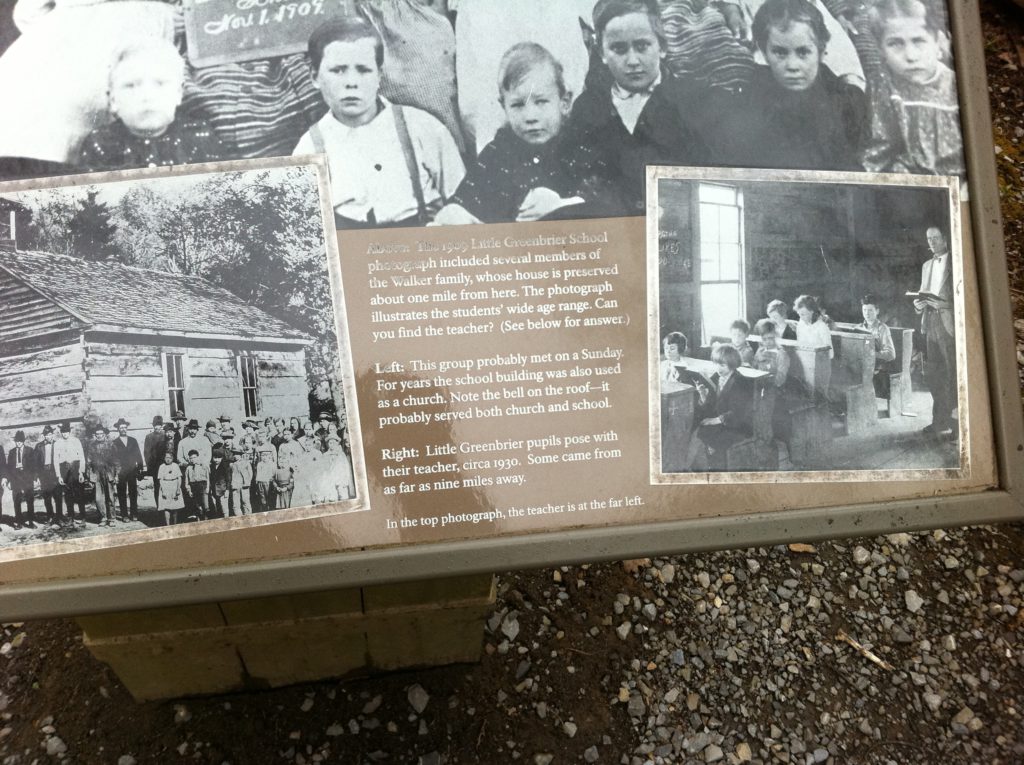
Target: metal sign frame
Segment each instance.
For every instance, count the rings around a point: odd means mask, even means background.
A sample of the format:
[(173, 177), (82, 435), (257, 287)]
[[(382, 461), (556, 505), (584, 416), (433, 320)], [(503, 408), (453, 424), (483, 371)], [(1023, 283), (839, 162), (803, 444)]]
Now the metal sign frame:
[(526, 534), (478, 540), (349, 551), (287, 560), (63, 581), (0, 586), (0, 619), (9, 620), (117, 611), (303, 592), (315, 590), (584, 562), (867, 535), (943, 527), (1024, 520), (1024, 424), (1016, 365), (1008, 275), (1005, 261), (978, 0), (949, 3), (969, 175), (972, 241), (977, 271), (998, 482), (996, 489), (954, 496), (666, 522)]

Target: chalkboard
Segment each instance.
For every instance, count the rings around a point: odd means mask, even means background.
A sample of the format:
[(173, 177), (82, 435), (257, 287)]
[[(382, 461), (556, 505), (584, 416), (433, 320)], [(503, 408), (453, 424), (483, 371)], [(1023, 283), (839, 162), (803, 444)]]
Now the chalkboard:
[(196, 67), (285, 55), (305, 51), (310, 34), (329, 18), (354, 14), (354, 0), (184, 0), (186, 36), (189, 61)]

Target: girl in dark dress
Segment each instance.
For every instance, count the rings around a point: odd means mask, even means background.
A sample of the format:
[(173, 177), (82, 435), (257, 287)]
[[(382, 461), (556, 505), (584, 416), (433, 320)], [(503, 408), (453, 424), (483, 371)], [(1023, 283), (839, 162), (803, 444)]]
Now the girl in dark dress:
[(656, 2), (641, 0), (599, 0), (593, 11), (594, 28), (603, 71), (592, 77), (574, 105), (567, 130), (566, 144), (573, 146), (588, 146), (606, 161), (606, 180), (620, 190), (624, 198), (622, 215), (644, 214), (645, 209), (645, 171), (648, 164), (702, 165), (707, 163), (708, 153), (693, 118), (699, 113), (697, 90), (691, 85), (672, 76), (663, 65), (666, 54), (666, 43)]
[(820, 11), (806, 0), (767, 0), (754, 17), (753, 36), (769, 65), (756, 67), (749, 86), (736, 95), (720, 92), (710, 108), (719, 127), (713, 132), (716, 158), (723, 165), (807, 169), (859, 170), (861, 153), (867, 136), (868, 124), (867, 98), (859, 88), (840, 79), (821, 60), (830, 36)]

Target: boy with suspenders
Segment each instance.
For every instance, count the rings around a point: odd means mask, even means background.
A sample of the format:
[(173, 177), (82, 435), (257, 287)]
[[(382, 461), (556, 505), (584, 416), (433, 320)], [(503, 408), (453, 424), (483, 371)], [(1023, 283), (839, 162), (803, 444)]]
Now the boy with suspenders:
[(308, 51), (315, 86), (321, 91), (330, 111), (301, 138), (293, 154), (323, 153), (327, 156), (338, 229), (426, 225), (454, 192), (466, 172), (454, 138), (439, 120), (417, 108), (388, 103), (379, 93), (384, 54), (383, 41), (374, 26), (360, 17), (334, 19), (318, 28), (310, 38)]

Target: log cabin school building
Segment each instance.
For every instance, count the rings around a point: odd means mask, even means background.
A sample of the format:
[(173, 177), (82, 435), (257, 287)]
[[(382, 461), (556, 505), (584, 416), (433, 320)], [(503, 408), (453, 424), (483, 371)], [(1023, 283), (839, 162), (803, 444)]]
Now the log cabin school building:
[[(676, 373), (662, 372), (660, 401), (662, 474), (697, 472), (690, 443), (704, 416), (690, 373), (709, 378), (718, 368), (710, 359), (713, 346), (735, 344), (730, 334), (737, 319), (749, 326), (749, 354), (755, 354), (762, 340), (755, 329), (772, 301), (783, 301), (785, 320), (776, 323), (777, 352), (787, 356), (786, 383), (772, 383), (772, 376), (750, 361), (737, 370), (755, 400), (748, 402), (749, 423), (715, 469), (730, 472), (811, 470), (907, 470), (959, 468), (957, 434), (937, 439), (928, 430), (933, 414), (920, 318), (906, 292), (919, 290), (923, 264), (931, 258), (925, 231), (938, 226), (948, 234), (948, 194), (944, 189), (791, 182), (710, 182), (676, 179), (659, 180), (659, 250), (650, 268), (658, 268), (659, 340), (674, 332), (685, 335), (686, 347)], [(810, 346), (797, 340), (796, 299), (805, 295), (815, 296), (829, 318), (828, 341)], [(876, 340), (863, 323), (861, 299), (870, 294), (891, 334), (896, 358), (876, 360)], [(666, 366), (664, 346), (654, 349)]]
[(0, 443), (9, 445), (16, 430), (24, 430), (33, 442), (45, 425), (69, 421), (78, 433), (98, 423), (110, 426), (120, 417), (129, 420), (132, 434), (144, 434), (157, 414), (168, 420), (177, 410), (201, 422), (227, 414), (237, 423), (246, 418), (289, 417), (309, 412), (305, 351), (313, 341), (310, 336), (202, 278), (129, 267), (114, 263), (86, 261), (64, 255), (16, 250), (10, 241), (0, 246)]

